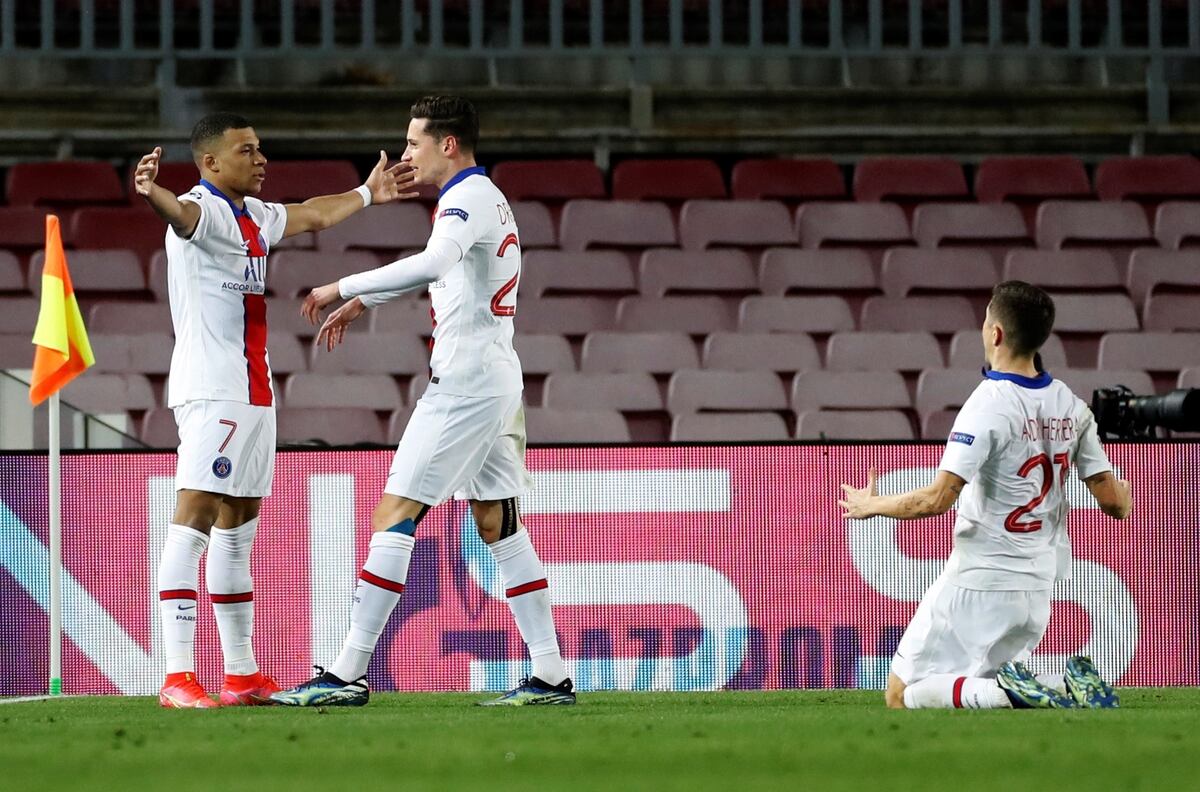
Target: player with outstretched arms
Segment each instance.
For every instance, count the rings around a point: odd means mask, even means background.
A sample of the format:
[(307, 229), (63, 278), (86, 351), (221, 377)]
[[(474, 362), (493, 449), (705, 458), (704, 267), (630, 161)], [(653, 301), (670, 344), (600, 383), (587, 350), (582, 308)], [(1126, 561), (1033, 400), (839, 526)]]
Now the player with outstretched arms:
[(135, 189), (165, 222), (169, 296), (175, 339), (166, 404), (174, 410), (180, 438), (176, 475), (177, 502), (162, 552), (158, 574), (159, 603), (167, 674), (159, 695), (160, 705), (173, 708), (203, 708), (216, 706), (195, 678), (194, 648), (199, 562), (207, 547), (206, 576), (223, 651), (225, 676), (219, 699), (222, 705), (262, 704), (279, 686), (260, 671), (252, 649), (253, 603), (250, 557), (262, 498), (270, 494), (276, 445), (275, 402), (267, 348), (265, 286), (269, 250), (283, 238), (330, 227), (369, 205), (417, 195), (401, 192), (412, 179), (397, 166), (387, 170), (384, 151), (364, 185), (343, 194), (317, 197), (300, 204), (266, 203), (256, 198), (266, 177), (266, 161), (253, 128), (243, 116), (217, 112), (201, 119), (192, 130), (191, 151), (201, 176), (200, 183), (179, 197), (155, 183), (162, 149), (143, 156), (135, 171)]
[(1114, 707), (1118, 698), (1087, 657), (1070, 658), (1063, 683), (1035, 676), (1023, 665), (1044, 634), (1050, 617), (1052, 585), (1070, 571), (1071, 556), (1065, 521), (1069, 507), (1063, 485), (1072, 464), (1105, 514), (1123, 520), (1132, 508), (1130, 482), (1117, 479), (1101, 445), (1091, 410), (1062, 383), (1040, 368), (1038, 351), (1053, 329), (1054, 303), (1044, 291), (1017, 280), (995, 286), (982, 329), (986, 363), (984, 378), (957, 415), (934, 481), (926, 487), (896, 495), (877, 495), (873, 470), (863, 490), (842, 484), (844, 517), (914, 519), (946, 513), (962, 495), (954, 527), (954, 548), (942, 574), (927, 590), (893, 657), (885, 698), (890, 708)]
[(482, 703), (492, 705), (575, 704), (575, 694), (558, 647), (545, 572), (519, 516), (517, 500), (533, 483), (524, 465), (525, 437), (522, 370), (512, 343), (521, 254), (518, 231), (508, 201), (474, 161), (479, 119), (472, 105), (460, 97), (435, 96), (418, 100), (412, 107), (404, 161), (415, 171), (417, 182), (440, 187), (431, 236), (423, 252), (312, 290), (302, 309), (315, 324), (321, 310), (340, 298), (349, 300), (324, 321), (317, 338), (331, 350), (342, 340), (346, 327), (366, 310), (412, 289), (428, 286), (435, 320), (429, 386), (417, 404), (396, 451), (383, 494), (373, 512), (370, 548), (355, 590), (350, 629), (340, 654), (327, 670), (319, 667), (316, 678), (273, 696), (271, 701), (292, 706), (361, 705), (368, 703), (367, 668), (377, 642), (404, 588), (418, 524), (429, 509), (452, 496), (468, 499), (480, 535), (499, 568), (511, 612), (532, 659), (532, 674), (506, 695)]

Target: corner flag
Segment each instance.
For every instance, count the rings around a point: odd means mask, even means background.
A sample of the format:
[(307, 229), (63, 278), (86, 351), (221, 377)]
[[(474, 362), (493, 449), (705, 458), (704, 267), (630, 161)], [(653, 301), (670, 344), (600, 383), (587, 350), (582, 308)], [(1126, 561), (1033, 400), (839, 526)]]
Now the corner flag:
[(78, 304), (75, 298), (62, 243), (59, 219), (54, 215), (46, 215), (46, 231), (45, 254), (42, 278), (40, 311), (32, 342), (36, 347), (30, 390), (31, 403), (37, 405), (64, 386), (72, 379), (95, 362)]

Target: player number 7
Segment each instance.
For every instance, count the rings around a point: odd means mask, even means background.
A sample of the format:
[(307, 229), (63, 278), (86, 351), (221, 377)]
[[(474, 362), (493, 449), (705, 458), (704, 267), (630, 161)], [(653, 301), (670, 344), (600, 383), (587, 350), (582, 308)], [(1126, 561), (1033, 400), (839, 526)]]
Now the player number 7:
[[(1017, 472), (1022, 478), (1027, 477), (1036, 469), (1040, 469), (1043, 476), (1040, 492), (1028, 502), (1011, 512), (1005, 520), (1006, 531), (1017, 533), (1030, 533), (1042, 529), (1042, 520), (1031, 520), (1021, 523), (1021, 518), (1035, 510), (1044, 500), (1053, 485), (1054, 470), (1049, 457), (1045, 454), (1039, 454), (1024, 462)], [(1060, 476), (1060, 486), (1065, 486), (1065, 480), (1069, 470), (1070, 461), (1067, 452), (1054, 454), (1053, 461), (1059, 466)]]

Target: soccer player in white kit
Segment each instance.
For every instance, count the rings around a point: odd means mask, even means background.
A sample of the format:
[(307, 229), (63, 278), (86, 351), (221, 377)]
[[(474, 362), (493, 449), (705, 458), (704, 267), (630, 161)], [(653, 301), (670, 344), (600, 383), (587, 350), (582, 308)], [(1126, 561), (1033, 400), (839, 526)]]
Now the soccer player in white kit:
[(519, 516), (517, 500), (533, 483), (524, 465), (525, 437), (522, 370), (512, 343), (521, 254), (519, 234), (508, 201), (474, 161), (479, 119), (471, 103), (459, 97), (439, 96), (422, 98), (413, 105), (403, 160), (415, 170), (417, 182), (440, 187), (431, 236), (423, 252), (313, 290), (302, 309), (314, 323), (322, 309), (341, 297), (350, 300), (327, 318), (317, 338), (331, 350), (341, 341), (347, 326), (364, 312), (408, 290), (428, 286), (434, 314), (430, 385), (416, 406), (397, 449), (382, 496), (372, 515), (373, 537), (354, 595), (349, 634), (335, 663), (307, 682), (272, 696), (274, 702), (293, 706), (364, 705), (370, 696), (365, 676), (372, 651), (403, 591), (419, 521), (430, 508), (453, 496), (468, 499), (479, 533), (499, 567), (509, 606), (532, 660), (532, 674), (504, 696), (481, 703), (489, 705), (574, 705), (575, 695), (557, 643), (545, 571)]
[(913, 519), (946, 513), (962, 494), (954, 529), (954, 549), (941, 575), (926, 592), (893, 657), (885, 699), (892, 708), (1116, 707), (1118, 699), (1087, 657), (1070, 658), (1062, 690), (1054, 683), (1034, 676), (1023, 664), (1043, 637), (1050, 615), (1053, 582), (1069, 573), (1071, 558), (1066, 526), (1065, 479), (1072, 463), (1102, 510), (1115, 519), (1124, 519), (1132, 509), (1130, 483), (1117, 479), (1099, 441), (1095, 421), (1087, 405), (1041, 367), (1037, 353), (1053, 328), (1054, 304), (1043, 290), (1016, 280), (995, 286), (982, 330), (986, 362), (985, 377), (957, 415), (933, 484), (891, 497), (876, 494), (874, 470), (862, 490), (843, 483), (845, 517)]
[(202, 118), (192, 130), (191, 151), (201, 176), (200, 184), (178, 197), (156, 183), (161, 147), (142, 158), (135, 171), (135, 189), (166, 223), (169, 297), (175, 336), (167, 403), (174, 411), (180, 438), (176, 476), (177, 501), (158, 569), (159, 602), (167, 675), (158, 697), (162, 707), (204, 708), (217, 706), (195, 679), (194, 642), (199, 560), (207, 547), (206, 577), (223, 651), (225, 679), (218, 699), (222, 705), (263, 704), (279, 685), (259, 670), (252, 648), (253, 600), (250, 559), (261, 499), (270, 494), (276, 445), (275, 402), (268, 356), (265, 291), (268, 252), (284, 237), (331, 227), (365, 206), (417, 195), (401, 192), (412, 180), (398, 165), (387, 170), (384, 151), (364, 185), (345, 193), (314, 198), (300, 204), (265, 203), (256, 198), (265, 178), (267, 161), (249, 121), (233, 113), (215, 113)]

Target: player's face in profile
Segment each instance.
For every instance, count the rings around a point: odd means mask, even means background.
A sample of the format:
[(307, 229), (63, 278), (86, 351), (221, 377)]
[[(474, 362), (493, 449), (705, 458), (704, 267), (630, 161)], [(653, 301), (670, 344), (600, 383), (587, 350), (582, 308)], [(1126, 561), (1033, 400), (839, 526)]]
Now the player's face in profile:
[(415, 170), (416, 184), (437, 184), (444, 167), (441, 142), (436, 140), (426, 132), (426, 119), (413, 118), (410, 122), (407, 133), (407, 144), (402, 160)]
[(223, 133), (221, 145), (215, 154), (224, 187), (243, 195), (257, 195), (261, 190), (265, 175), (265, 167), (267, 160), (260, 148), (260, 142), (252, 127), (238, 129), (228, 129)]

